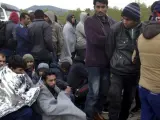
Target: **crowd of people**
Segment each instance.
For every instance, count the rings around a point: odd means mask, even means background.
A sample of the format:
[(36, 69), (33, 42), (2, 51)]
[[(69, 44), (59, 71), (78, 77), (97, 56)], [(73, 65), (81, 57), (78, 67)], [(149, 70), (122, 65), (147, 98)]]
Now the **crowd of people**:
[[(145, 22), (141, 22), (141, 12), (139, 4), (133, 2), (125, 6), (121, 14), (122, 20), (117, 22), (107, 15), (108, 4), (108, 0), (93, 0), (95, 14), (92, 16), (85, 12), (80, 13), (80, 20), (78, 25), (74, 14), (69, 14), (66, 19), (66, 23), (63, 28), (58, 22), (57, 17), (52, 11), (43, 12), (41, 9), (31, 13), (21, 13), (20, 18), (14, 10), (10, 15), (9, 20), (5, 24), (5, 37), (1, 37), (0, 46), (0, 72), (1, 76), (0, 83), (0, 90), (2, 94), (0, 94), (0, 120), (33, 120), (31, 119), (44, 120), (106, 120), (102, 115), (103, 111), (107, 111), (109, 116), (109, 120), (127, 120), (131, 112), (136, 112), (141, 110), (141, 120), (160, 120), (160, 83), (159, 79), (160, 71), (160, 60), (159, 53), (160, 49), (159, 45), (160, 33), (160, 1), (156, 1), (152, 4), (151, 9), (152, 14), (149, 16), (149, 20)], [(6, 78), (3, 74), (12, 75), (13, 79), (17, 78), (16, 81), (6, 82)], [(134, 99), (135, 99), (135, 107), (131, 107)], [(20, 75), (25, 75), (22, 77), (17, 77)], [(9, 81), (11, 77), (9, 77), (7, 81)], [(29, 94), (34, 89), (35, 91)]]

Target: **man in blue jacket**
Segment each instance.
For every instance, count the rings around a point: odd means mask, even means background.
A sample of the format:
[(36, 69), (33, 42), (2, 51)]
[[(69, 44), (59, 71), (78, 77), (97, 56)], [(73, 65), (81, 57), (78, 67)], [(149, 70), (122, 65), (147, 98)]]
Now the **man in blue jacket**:
[(17, 43), (16, 53), (23, 57), (24, 55), (30, 53), (31, 46), (31, 42), (29, 41), (28, 30), (27, 25), (29, 24), (30, 20), (29, 14), (25, 13), (22, 13), (20, 16), (20, 23), (18, 24), (17, 25), (15, 30)]

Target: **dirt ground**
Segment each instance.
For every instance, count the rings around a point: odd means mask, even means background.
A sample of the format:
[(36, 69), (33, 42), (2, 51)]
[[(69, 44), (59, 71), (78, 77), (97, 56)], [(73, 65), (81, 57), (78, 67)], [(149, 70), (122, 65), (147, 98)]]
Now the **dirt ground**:
[[(131, 113), (128, 120), (140, 120), (140, 112), (138, 112), (134, 114)], [(103, 114), (105, 119), (110, 120), (108, 118), (108, 114), (106, 113)]]

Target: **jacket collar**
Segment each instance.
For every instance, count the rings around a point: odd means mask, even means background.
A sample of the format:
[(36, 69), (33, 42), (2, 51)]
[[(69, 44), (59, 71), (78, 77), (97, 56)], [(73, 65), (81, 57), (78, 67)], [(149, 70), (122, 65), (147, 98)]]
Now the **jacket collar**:
[(40, 21), (46, 21), (43, 19), (34, 19), (33, 22)]

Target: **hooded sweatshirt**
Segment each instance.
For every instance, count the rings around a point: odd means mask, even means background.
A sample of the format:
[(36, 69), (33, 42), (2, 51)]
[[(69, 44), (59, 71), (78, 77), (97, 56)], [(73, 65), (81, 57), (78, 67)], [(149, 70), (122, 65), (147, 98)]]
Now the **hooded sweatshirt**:
[(54, 43), (54, 47), (57, 55), (60, 55), (61, 53), (62, 48), (64, 40), (62, 32), (62, 26), (61, 28), (60, 24), (56, 23), (55, 20), (55, 16), (54, 12), (50, 11), (45, 12), (45, 15), (48, 16), (51, 22), (50, 24), (52, 28), (52, 39)]
[(62, 50), (61, 57), (61, 59), (65, 57), (71, 57), (71, 53), (75, 52), (76, 40), (76, 36), (75, 32), (74, 23), (73, 25), (71, 19), (72, 21), (72, 16), (74, 15), (70, 14), (67, 16), (67, 21), (63, 29), (64, 43)]
[(87, 18), (87, 13), (86, 12), (82, 12), (80, 15), (80, 21), (76, 27), (76, 34), (77, 38), (76, 49), (85, 49), (86, 47), (86, 37), (84, 29), (84, 22)]
[(139, 38), (138, 41), (138, 47), (141, 64), (141, 68), (140, 85), (141, 86), (150, 91), (154, 93), (160, 93), (160, 23), (151, 21), (153, 22), (150, 22), (148, 23), (144, 26), (143, 33)]

